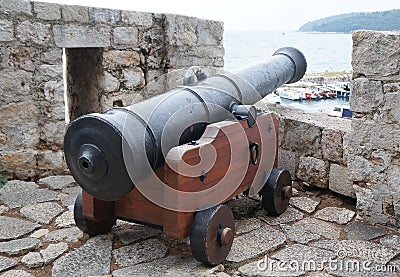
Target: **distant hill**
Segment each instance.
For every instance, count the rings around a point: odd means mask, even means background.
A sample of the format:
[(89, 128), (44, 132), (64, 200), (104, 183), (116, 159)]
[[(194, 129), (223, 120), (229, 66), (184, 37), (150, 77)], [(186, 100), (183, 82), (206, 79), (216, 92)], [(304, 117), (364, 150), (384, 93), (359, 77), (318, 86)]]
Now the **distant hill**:
[(400, 9), (395, 9), (395, 10), (365, 13), (354, 13), (338, 15), (324, 18), (307, 23), (300, 27), (298, 31), (305, 32), (339, 32), (348, 33), (358, 29), (370, 30), (389, 31), (396, 30), (400, 30)]

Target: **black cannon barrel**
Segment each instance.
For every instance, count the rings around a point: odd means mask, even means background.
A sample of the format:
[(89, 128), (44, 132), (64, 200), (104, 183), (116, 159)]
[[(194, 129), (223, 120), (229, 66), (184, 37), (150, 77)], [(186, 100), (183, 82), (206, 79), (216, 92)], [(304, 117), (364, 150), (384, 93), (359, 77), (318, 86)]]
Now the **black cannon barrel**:
[(113, 108), (102, 114), (95, 113), (82, 116), (73, 121), (68, 127), (64, 141), (64, 148), (67, 164), (76, 181), (81, 185), (83, 189), (96, 198), (107, 201), (115, 201), (121, 198), (134, 188), (134, 183), (129, 173), (132, 172), (140, 178), (146, 178), (144, 164), (149, 163), (152, 169), (156, 169), (164, 164), (164, 157), (171, 148), (200, 138), (208, 124), (227, 119), (227, 115), (235, 104), (254, 104), (271, 92), (285, 83), (292, 83), (301, 79), (305, 73), (307, 65), (304, 55), (297, 49), (289, 47), (284, 47), (276, 51), (273, 56), (262, 62), (242, 69), (234, 73), (217, 74), (201, 80), (193, 84), (175, 88), (165, 93), (124, 108)]

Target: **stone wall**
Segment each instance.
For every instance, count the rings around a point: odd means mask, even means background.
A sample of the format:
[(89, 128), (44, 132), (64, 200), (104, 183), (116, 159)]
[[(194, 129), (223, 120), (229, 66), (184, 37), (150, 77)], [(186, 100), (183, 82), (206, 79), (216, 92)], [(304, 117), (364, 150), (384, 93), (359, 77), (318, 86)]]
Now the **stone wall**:
[[(65, 115), (72, 118), (90, 112), (103, 111), (114, 106), (128, 105), (154, 94), (163, 92), (167, 80), (163, 79), (154, 91), (142, 91), (143, 87), (158, 77), (172, 70), (197, 65), (213, 68), (223, 67), (224, 50), (222, 44), (223, 27), (221, 22), (168, 14), (157, 14), (45, 3), (20, 0), (0, 0), (0, 173), (12, 178), (28, 179), (67, 172), (62, 152), (63, 138), (66, 126)], [(63, 71), (63, 48), (66, 56), (66, 72)], [(64, 100), (64, 83), (67, 87), (67, 96)], [(67, 114), (65, 110), (65, 104), (68, 103)]]
[(295, 109), (278, 105), (268, 105), (268, 109), (276, 113), (280, 124), (279, 135), (278, 164), (279, 167), (288, 169), (291, 174), (293, 180), (322, 188), (331, 190), (342, 195), (355, 198), (355, 194), (347, 165), (348, 157), (348, 145), (350, 137), (349, 134), (351, 130), (351, 120), (342, 118), (332, 117), (322, 113), (308, 113)]
[(353, 77), (353, 93), (351, 97), (351, 109), (354, 115), (350, 137), (349, 153), (348, 162), (357, 198), (357, 209), (364, 218), (372, 223), (380, 223), (400, 226), (400, 33), (375, 32), (371, 31), (358, 31), (353, 34), (353, 51), (352, 55)]

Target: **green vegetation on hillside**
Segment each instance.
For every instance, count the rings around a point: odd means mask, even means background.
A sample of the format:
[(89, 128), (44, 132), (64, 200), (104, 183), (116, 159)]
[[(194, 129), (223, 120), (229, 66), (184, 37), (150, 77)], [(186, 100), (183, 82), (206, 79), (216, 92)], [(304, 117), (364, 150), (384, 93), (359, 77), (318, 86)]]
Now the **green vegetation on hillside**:
[(369, 30), (389, 31), (396, 30), (400, 30), (400, 9), (380, 12), (360, 13), (352, 13), (333, 16), (309, 22), (300, 27), (299, 31), (304, 32), (339, 32), (348, 33), (358, 29)]

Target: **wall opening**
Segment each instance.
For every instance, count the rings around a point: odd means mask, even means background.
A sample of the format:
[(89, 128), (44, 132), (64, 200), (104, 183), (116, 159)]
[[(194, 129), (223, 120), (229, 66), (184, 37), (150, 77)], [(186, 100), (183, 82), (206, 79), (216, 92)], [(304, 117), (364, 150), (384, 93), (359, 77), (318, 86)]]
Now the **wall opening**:
[(103, 52), (103, 48), (65, 48), (65, 69), (66, 90), (67, 88), (65, 105), (66, 104), (68, 111), (68, 117), (71, 121), (84, 114), (96, 112), (100, 112), (100, 104), (101, 90), (99, 85), (103, 72), (102, 68)]

